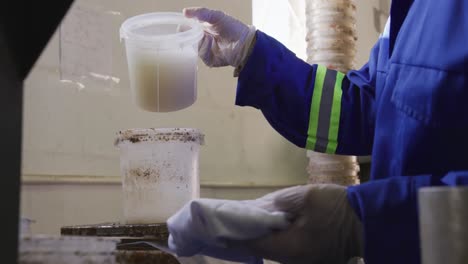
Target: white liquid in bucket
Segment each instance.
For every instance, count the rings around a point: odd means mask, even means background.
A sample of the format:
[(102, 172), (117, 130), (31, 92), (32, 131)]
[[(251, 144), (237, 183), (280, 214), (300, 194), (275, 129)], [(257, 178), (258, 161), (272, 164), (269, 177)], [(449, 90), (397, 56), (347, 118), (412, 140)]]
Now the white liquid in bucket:
[(120, 31), (121, 39), (125, 40), (126, 52), (129, 70), (129, 78), (134, 101), (142, 109), (154, 112), (167, 112), (181, 110), (195, 103), (197, 91), (197, 76), (198, 44), (204, 35), (202, 26), (198, 21), (184, 17), (182, 13), (159, 12), (140, 15), (127, 19), (122, 25)]
[(127, 52), (130, 80), (132, 89), (133, 97), (137, 105), (145, 110), (155, 112), (167, 112), (179, 110), (188, 107), (194, 103), (197, 95), (196, 91), (197, 83), (197, 65), (198, 55), (192, 46), (188, 46), (183, 49), (164, 50), (150, 49), (140, 49), (136, 47), (128, 47)]

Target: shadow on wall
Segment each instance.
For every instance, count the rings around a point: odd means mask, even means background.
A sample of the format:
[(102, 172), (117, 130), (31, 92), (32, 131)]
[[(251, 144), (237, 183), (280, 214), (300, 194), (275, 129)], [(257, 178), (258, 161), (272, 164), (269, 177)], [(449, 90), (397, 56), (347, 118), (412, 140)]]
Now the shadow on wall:
[(390, 14), (390, 10), (391, 0), (377, 0), (378, 4), (376, 4), (378, 5), (373, 7), (374, 25), (376, 32), (381, 33), (383, 30), (385, 26), (386, 21)]
[(370, 177), (371, 165), (370, 161), (369, 163), (361, 163), (360, 166), (360, 170), (359, 175), (360, 181), (361, 183), (365, 183), (365, 182), (369, 181)]
[[(272, 160), (285, 161), (289, 161), (288, 168), (292, 168), (289, 175), (284, 175), (285, 182), (289, 182), (285, 179), (290, 179), (292, 175), (303, 175), (304, 184), (307, 182), (308, 176), (306, 169), (308, 160), (306, 154), (306, 149), (300, 149), (288, 141), (286, 140), (280, 140), (273, 143), (275, 144), (271, 146), (271, 150)], [(301, 180), (300, 178), (297, 179)]]

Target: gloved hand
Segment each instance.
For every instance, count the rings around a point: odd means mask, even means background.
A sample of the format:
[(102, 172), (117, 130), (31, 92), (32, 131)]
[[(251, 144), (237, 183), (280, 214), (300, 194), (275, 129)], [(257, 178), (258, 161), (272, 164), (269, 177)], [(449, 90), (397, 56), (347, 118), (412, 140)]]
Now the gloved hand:
[(323, 184), (319, 185), (308, 185), (289, 188), (275, 194), (273, 206), (278, 210), (288, 213), (293, 219), (291, 226), (285, 230), (274, 233), (262, 238), (244, 243), (254, 253), (265, 258), (288, 264), (305, 263), (309, 264), (320, 263), (341, 264), (356, 256), (363, 256), (363, 233), (360, 221), (349, 204), (347, 198), (346, 188), (338, 185)]
[(255, 28), (252, 26), (248, 26), (236, 19), (228, 15), (221, 11), (206, 9), (208, 8), (186, 8), (183, 12), (186, 17), (191, 18), (195, 18), (202, 22), (206, 22), (205, 30), (205, 34), (199, 45), (199, 55), (206, 65), (212, 67), (218, 67), (230, 65), (236, 67), (241, 66), (245, 61), (251, 44), (255, 36)]
[(276, 211), (273, 206), (272, 200), (267, 196), (255, 200), (237, 201), (210, 199), (197, 199), (188, 203), (167, 221), (167, 223), (170, 235), (168, 240), (169, 252), (175, 254), (180, 257), (187, 257), (199, 254), (231, 261), (235, 261), (247, 263), (261, 263), (262, 258), (256, 256), (247, 248), (241, 244), (237, 244), (238, 241), (246, 241), (267, 235), (276, 230), (284, 229), (290, 224), (285, 213)]
[(311, 264), (318, 263), (325, 263), (338, 264), (345, 263), (354, 256), (362, 256), (363, 247), (362, 228), (359, 220), (348, 203), (346, 193), (346, 188), (338, 185), (304, 185), (285, 189), (277, 191), (255, 200), (243, 201), (235, 201), (204, 199), (195, 200), (189, 203), (167, 221), (170, 233), (169, 246), (177, 254), (181, 256), (191, 256), (197, 254), (202, 254), (227, 260), (247, 262), (252, 263), (265, 258), (288, 264), (305, 263)]

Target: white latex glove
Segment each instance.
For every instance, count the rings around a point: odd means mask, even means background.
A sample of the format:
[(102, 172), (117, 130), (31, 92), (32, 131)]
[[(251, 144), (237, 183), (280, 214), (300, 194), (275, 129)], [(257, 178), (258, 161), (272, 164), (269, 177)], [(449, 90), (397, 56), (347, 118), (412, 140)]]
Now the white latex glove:
[(293, 219), (291, 226), (283, 231), (276, 232), (260, 239), (249, 241), (246, 246), (259, 256), (283, 263), (291, 264), (302, 263), (313, 264), (317, 263), (338, 264), (344, 264), (353, 257), (363, 255), (363, 240), (362, 227), (360, 221), (349, 204), (347, 198), (346, 188), (342, 186), (327, 184), (292, 187), (273, 194), (269, 197), (274, 199), (273, 207), (277, 209), (288, 213)]
[(188, 203), (167, 221), (168, 228), (170, 234), (168, 242), (168, 251), (180, 257), (188, 257), (199, 254), (218, 258), (226, 260), (248, 263), (261, 263), (261, 258), (256, 256), (243, 245), (236, 242), (241, 241), (247, 241), (265, 236), (275, 231), (287, 228), (290, 224), (285, 213), (274, 210), (273, 204), (273, 200), (266, 196), (256, 200), (238, 201), (211, 199), (197, 199)]
[(212, 67), (218, 67), (230, 65), (236, 67), (241, 66), (245, 61), (251, 44), (255, 36), (255, 28), (252, 26), (248, 26), (236, 19), (228, 15), (221, 11), (206, 9), (208, 8), (186, 8), (183, 12), (186, 17), (191, 18), (195, 18), (202, 22), (205, 22), (205, 34), (199, 45), (199, 55), (206, 65)]

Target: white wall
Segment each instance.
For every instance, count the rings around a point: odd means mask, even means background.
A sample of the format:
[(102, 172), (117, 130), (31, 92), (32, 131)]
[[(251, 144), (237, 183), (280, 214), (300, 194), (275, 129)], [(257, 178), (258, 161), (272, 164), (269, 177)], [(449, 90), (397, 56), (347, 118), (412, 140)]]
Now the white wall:
[[(112, 74), (122, 79), (119, 84), (105, 92), (101, 87), (90, 85), (79, 91), (75, 85), (59, 82), (59, 44), (57, 35), (52, 39), (43, 55), (26, 81), (25, 88), (24, 138), (23, 151), (23, 170), (24, 180), (22, 198), (22, 215), (37, 220), (33, 230), (40, 233), (57, 233), (61, 225), (95, 223), (106, 221), (117, 221), (121, 218), (118, 152), (112, 145), (115, 132), (121, 129), (140, 127), (197, 127), (206, 133), (206, 144), (202, 151), (200, 172), (203, 186), (201, 196), (239, 199), (256, 197), (273, 189), (306, 181), (305, 167), (306, 163), (305, 151), (297, 148), (279, 136), (256, 109), (235, 107), (234, 100), (236, 81), (230, 68), (209, 69), (200, 63), (198, 89), (199, 99), (193, 107), (179, 112), (167, 114), (157, 114), (140, 111), (130, 101), (123, 49), (118, 41), (118, 26), (125, 17), (152, 11), (179, 11), (186, 6), (205, 6), (224, 10), (247, 23), (251, 23), (251, 1), (205, 0), (149, 1), (111, 0), (93, 1), (79, 0), (78, 3), (99, 5), (101, 10), (122, 12), (122, 16), (115, 16), (111, 22), (114, 38), (112, 42), (113, 64)], [(358, 53), (358, 62), (364, 62), (370, 49), (378, 34), (373, 27), (373, 6), (378, 6), (378, 0), (358, 1), (358, 26), (359, 30)], [(249, 187), (255, 188), (232, 188), (228, 186)]]
[[(249, 184), (280, 184), (303, 181), (305, 161), (304, 151), (290, 144), (275, 132), (264, 119), (260, 112), (252, 108), (242, 108), (234, 106), (236, 79), (232, 77), (233, 68), (210, 69), (200, 63), (198, 89), (198, 100), (195, 105), (182, 111), (160, 114), (141, 111), (134, 106), (129, 96), (128, 80), (123, 48), (119, 43), (118, 32), (119, 23), (114, 23), (113, 32), (113, 75), (120, 78), (120, 83), (107, 92), (91, 85), (79, 91), (73, 84), (64, 84), (59, 81), (59, 43), (56, 35), (26, 82), (25, 95), (25, 109), (24, 160), (23, 173), (31, 177), (40, 175), (119, 176), (118, 151), (113, 145), (115, 133), (122, 129), (141, 127), (198, 127), (206, 134), (206, 146), (202, 149), (201, 168), (201, 177), (203, 182)], [(184, 6), (201, 5), (225, 10), (247, 23), (251, 22), (251, 1), (240, 1), (234, 5), (231, 1), (146, 1), (131, 1), (100, 1), (108, 9), (123, 12), (125, 17), (149, 11), (180, 11)]]
[(389, 14), (391, 0), (356, 0), (357, 10), (357, 28), (358, 32), (357, 51), (356, 58), (357, 66), (360, 67), (367, 62), (371, 48), (373, 47), (384, 27)]
[(305, 34), (306, 30), (305, 25), (306, 21), (305, 16), (305, 7), (306, 0), (279, 0), (274, 1), (264, 0), (253, 0), (253, 23), (256, 27), (258, 29), (268, 34), (278, 40), (296, 54), (296, 56), (304, 60), (307, 60), (306, 49)]

